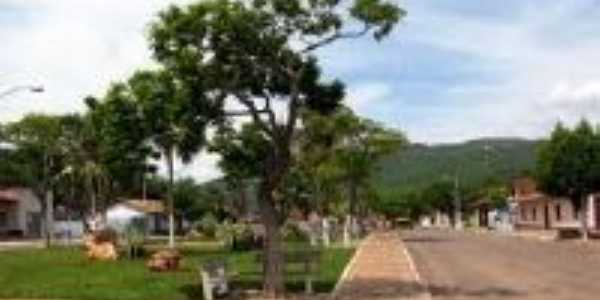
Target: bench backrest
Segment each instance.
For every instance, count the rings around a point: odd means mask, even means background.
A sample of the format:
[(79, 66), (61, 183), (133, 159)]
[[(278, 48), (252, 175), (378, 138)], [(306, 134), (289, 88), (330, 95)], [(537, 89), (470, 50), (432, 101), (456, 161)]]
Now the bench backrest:
[(223, 261), (217, 260), (213, 261), (211, 261), (204, 263), (201, 267), (201, 272), (204, 272), (208, 274), (211, 278), (224, 277), (225, 277), (226, 273), (227, 264)]

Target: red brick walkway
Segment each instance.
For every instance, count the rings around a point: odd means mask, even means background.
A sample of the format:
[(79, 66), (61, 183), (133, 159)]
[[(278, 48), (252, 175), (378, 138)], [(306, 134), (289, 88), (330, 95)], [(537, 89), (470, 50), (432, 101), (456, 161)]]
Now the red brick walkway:
[(429, 299), (428, 294), (421, 284), (409, 258), (406, 254), (404, 244), (397, 233), (375, 233), (369, 237), (361, 244), (355, 257), (351, 263), (347, 274), (334, 293), (334, 299), (339, 300), (353, 299), (368, 300), (409, 299)]

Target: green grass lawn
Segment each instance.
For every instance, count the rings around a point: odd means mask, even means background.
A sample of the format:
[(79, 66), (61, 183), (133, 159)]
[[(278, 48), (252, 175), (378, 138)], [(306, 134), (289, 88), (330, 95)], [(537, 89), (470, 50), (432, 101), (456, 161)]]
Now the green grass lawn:
[[(92, 262), (87, 260), (80, 249), (20, 250), (0, 253), (0, 298), (72, 299), (85, 300), (164, 300), (203, 299), (198, 270), (199, 265), (204, 261), (217, 258), (225, 259), (228, 263), (239, 275), (237, 285), (243, 288), (261, 288), (261, 268), (256, 259), (257, 252), (230, 253), (215, 246), (186, 245), (182, 251), (184, 255), (181, 271), (170, 273), (154, 273), (147, 270), (143, 260), (123, 260), (116, 262)], [(315, 287), (317, 291), (324, 292), (332, 289), (353, 252), (349, 249), (332, 248), (323, 251)], [(299, 290), (303, 288), (303, 281), (298, 275), (286, 277), (288, 289)]]

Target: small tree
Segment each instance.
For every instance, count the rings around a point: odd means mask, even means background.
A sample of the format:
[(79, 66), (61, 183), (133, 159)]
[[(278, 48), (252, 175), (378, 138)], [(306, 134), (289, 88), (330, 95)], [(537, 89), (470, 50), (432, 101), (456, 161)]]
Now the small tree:
[(34, 114), (29, 114), (19, 121), (8, 125), (6, 132), (5, 131), (7, 140), (14, 144), (23, 155), (25, 164), (22, 165), (26, 170), (28, 183), (41, 200), (41, 206), (45, 215), (44, 230), (44, 236), (46, 241), (46, 245), (50, 246), (52, 238), (53, 216), (53, 189), (58, 175), (63, 171), (64, 151), (61, 141), (61, 121), (59, 117), (53, 116)]
[(125, 84), (118, 83), (111, 86), (105, 95), (99, 99), (88, 96), (85, 100), (88, 110), (85, 116), (85, 127), (83, 140), (82, 157), (78, 164), (81, 168), (78, 176), (85, 178), (93, 178), (82, 186), (95, 186), (95, 194), (93, 190), (88, 191), (88, 197), (95, 195), (96, 200), (103, 199), (104, 208), (115, 195), (130, 193), (140, 181), (140, 176), (147, 172), (149, 168), (146, 161), (154, 153), (147, 142), (148, 136), (143, 117), (139, 110), (139, 106)]
[(345, 244), (349, 243), (349, 230), (352, 224), (357, 223), (357, 217), (360, 211), (359, 207), (366, 207), (365, 203), (361, 203), (359, 193), (368, 194), (373, 174), (377, 169), (380, 159), (396, 151), (402, 146), (408, 143), (402, 132), (387, 129), (372, 120), (359, 118), (348, 109), (339, 113), (337, 138), (338, 143), (335, 147), (334, 159), (341, 172), (341, 176), (347, 187), (348, 191), (349, 206), (345, 228)]
[[(106, 168), (101, 159), (100, 145), (93, 124), (88, 116), (72, 115), (66, 115), (61, 118), (62, 128), (62, 142), (65, 153), (65, 168), (63, 172), (62, 181), (66, 191), (63, 192), (63, 197), (70, 198), (71, 206), (88, 207), (79, 203), (75, 203), (76, 191), (78, 186), (82, 186), (86, 197), (89, 201), (92, 217), (96, 217), (98, 205), (97, 200), (99, 195), (108, 180), (108, 176)], [(91, 228), (93, 231), (97, 228)]]
[(421, 201), (428, 203), (428, 206), (439, 211), (450, 214), (455, 205), (454, 201), (455, 195), (455, 186), (453, 182), (449, 180), (438, 180), (425, 187), (421, 193), (420, 192)]
[(588, 235), (587, 224), (587, 212), (586, 201), (589, 194), (600, 189), (600, 136), (586, 120), (582, 120), (573, 131), (558, 123), (551, 135), (549, 140), (542, 144), (538, 152), (537, 165), (537, 176), (542, 189), (551, 195), (568, 197), (572, 201), (581, 221), (582, 236), (586, 240)]

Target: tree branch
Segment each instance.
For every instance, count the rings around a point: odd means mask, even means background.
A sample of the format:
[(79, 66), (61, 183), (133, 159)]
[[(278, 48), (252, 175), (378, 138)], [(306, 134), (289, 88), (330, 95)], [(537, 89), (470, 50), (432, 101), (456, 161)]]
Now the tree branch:
[(269, 136), (273, 137), (274, 133), (273, 129), (268, 126), (261, 117), (261, 111), (263, 110), (258, 110), (253, 100), (249, 99), (249, 97), (240, 93), (236, 93), (236, 96), (239, 101), (249, 109), (250, 115), (253, 119), (257, 126), (267, 133)]
[(271, 105), (271, 98), (267, 93), (269, 92), (265, 92), (264, 98), (265, 102), (265, 106), (263, 110), (267, 113), (270, 125), (272, 128), (276, 128), (277, 124), (276, 123), (276, 117)]
[(367, 33), (371, 30), (373, 26), (369, 24), (365, 24), (363, 29), (359, 31), (351, 32), (343, 32), (337, 31), (330, 36), (310, 44), (300, 51), (302, 53), (307, 53), (317, 49), (333, 42), (340, 39), (344, 39), (359, 38)]
[[(238, 110), (236, 111), (226, 111), (224, 114), (224, 116), (229, 117), (237, 117), (252, 116), (253, 112), (249, 110)], [(270, 112), (264, 109), (262, 110), (257, 110), (256, 113), (261, 114), (269, 114)]]
[(285, 132), (285, 136), (288, 141), (292, 137), (295, 126), (298, 116), (298, 109), (300, 105), (300, 93), (298, 85), (304, 71), (304, 66), (297, 72), (291, 76), (291, 87), (290, 104), (288, 116), (288, 121), (286, 125)]

